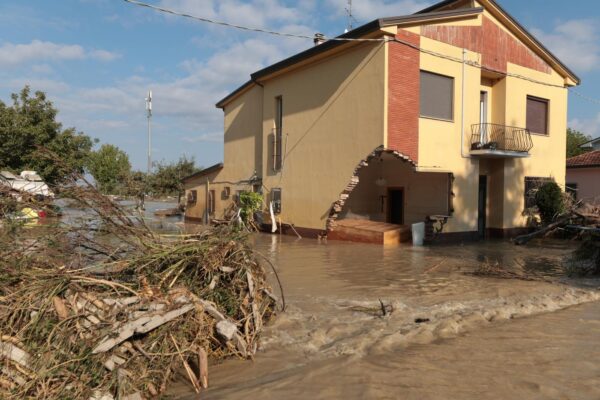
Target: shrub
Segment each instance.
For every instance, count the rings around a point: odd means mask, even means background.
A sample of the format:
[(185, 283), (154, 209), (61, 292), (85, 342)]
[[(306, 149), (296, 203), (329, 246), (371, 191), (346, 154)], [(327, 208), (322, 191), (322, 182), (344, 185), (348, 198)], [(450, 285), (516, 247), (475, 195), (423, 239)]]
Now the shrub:
[(561, 189), (555, 182), (547, 182), (540, 187), (535, 195), (535, 202), (540, 214), (543, 223), (548, 224), (554, 221), (554, 219), (564, 211), (564, 201)]
[(245, 223), (249, 223), (253, 222), (254, 218), (254, 213), (260, 210), (262, 206), (263, 199), (261, 194), (253, 192), (245, 191), (239, 194), (239, 198), (240, 216)]

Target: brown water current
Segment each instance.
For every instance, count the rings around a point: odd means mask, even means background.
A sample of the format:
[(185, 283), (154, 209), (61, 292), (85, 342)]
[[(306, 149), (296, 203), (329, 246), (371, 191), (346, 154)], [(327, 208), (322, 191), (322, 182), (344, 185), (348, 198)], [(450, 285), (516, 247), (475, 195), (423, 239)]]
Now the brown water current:
[[(467, 245), (424, 247), (387, 247), (338, 242), (321, 243), (311, 240), (258, 234), (254, 239), (256, 248), (275, 262), (284, 287), (288, 309), (276, 317), (263, 334), (262, 345), (253, 362), (232, 360), (210, 367), (210, 388), (202, 394), (202, 399), (340, 399), (445, 399), (449, 398), (470, 399), (600, 399), (600, 307), (599, 281), (567, 280), (561, 276), (561, 260), (574, 247), (566, 242), (547, 242), (518, 247), (506, 242), (485, 242)], [(468, 274), (485, 261), (544, 277), (554, 282), (527, 281), (476, 277)], [(189, 388), (178, 384), (171, 393), (174, 398), (195, 399)], [(383, 318), (380, 301), (393, 312)]]

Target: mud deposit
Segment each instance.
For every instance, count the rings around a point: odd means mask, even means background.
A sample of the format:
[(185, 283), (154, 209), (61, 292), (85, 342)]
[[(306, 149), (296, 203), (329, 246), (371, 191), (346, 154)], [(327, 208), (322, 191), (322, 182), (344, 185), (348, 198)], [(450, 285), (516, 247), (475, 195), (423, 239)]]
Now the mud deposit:
[[(560, 277), (561, 257), (572, 249), (568, 244), (551, 242), (520, 247), (501, 242), (430, 248), (388, 247), (332, 242), (325, 244), (286, 237), (260, 235), (255, 238), (257, 247), (277, 264), (285, 290), (289, 311), (279, 315), (263, 336), (262, 347), (254, 362), (230, 361), (211, 367), (210, 389), (202, 394), (202, 399), (304, 399), (308, 398), (331, 399), (397, 398), (410, 399), (554, 398), (589, 399), (600, 398), (600, 296), (598, 281), (571, 281)], [(473, 277), (468, 274), (486, 259), (508, 268), (527, 272), (553, 281), (553, 283)], [(195, 395), (185, 385), (176, 385), (172, 393), (173, 398), (195, 399)], [(380, 300), (392, 313), (382, 318)]]

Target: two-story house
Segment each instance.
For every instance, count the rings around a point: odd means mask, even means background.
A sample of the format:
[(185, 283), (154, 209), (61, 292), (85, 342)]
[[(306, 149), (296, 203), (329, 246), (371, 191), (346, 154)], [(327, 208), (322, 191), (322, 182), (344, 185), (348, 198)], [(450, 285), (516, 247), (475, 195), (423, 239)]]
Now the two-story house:
[(185, 179), (188, 202), (186, 221), (201, 221), (221, 217), (241, 190), (261, 191), (265, 197), (265, 211), (273, 201), (276, 220), (307, 233), (327, 232), (330, 237), (371, 240), (354, 227), (381, 232), (429, 219), (443, 220), (443, 236), (458, 238), (513, 234), (527, 224), (523, 215), (528, 191), (538, 180), (551, 178), (564, 186), (568, 87), (579, 84), (580, 79), (493, 0), (446, 0), (413, 15), (378, 19), (331, 40), (315, 41), (316, 46), (252, 74), (250, 80), (216, 104), (224, 111), (224, 162)]

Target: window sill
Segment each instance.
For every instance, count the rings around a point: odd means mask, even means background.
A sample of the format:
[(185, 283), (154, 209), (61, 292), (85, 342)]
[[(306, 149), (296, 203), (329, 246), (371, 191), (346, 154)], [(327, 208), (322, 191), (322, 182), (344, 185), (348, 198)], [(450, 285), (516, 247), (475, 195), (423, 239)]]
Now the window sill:
[(456, 122), (452, 119), (436, 118), (437, 117), (422, 116), (422, 115), (418, 118), (424, 119), (437, 121), (450, 123), (454, 123)]
[(549, 134), (539, 133), (531, 132), (530, 130), (530, 134), (532, 135), (545, 137), (549, 137)]

